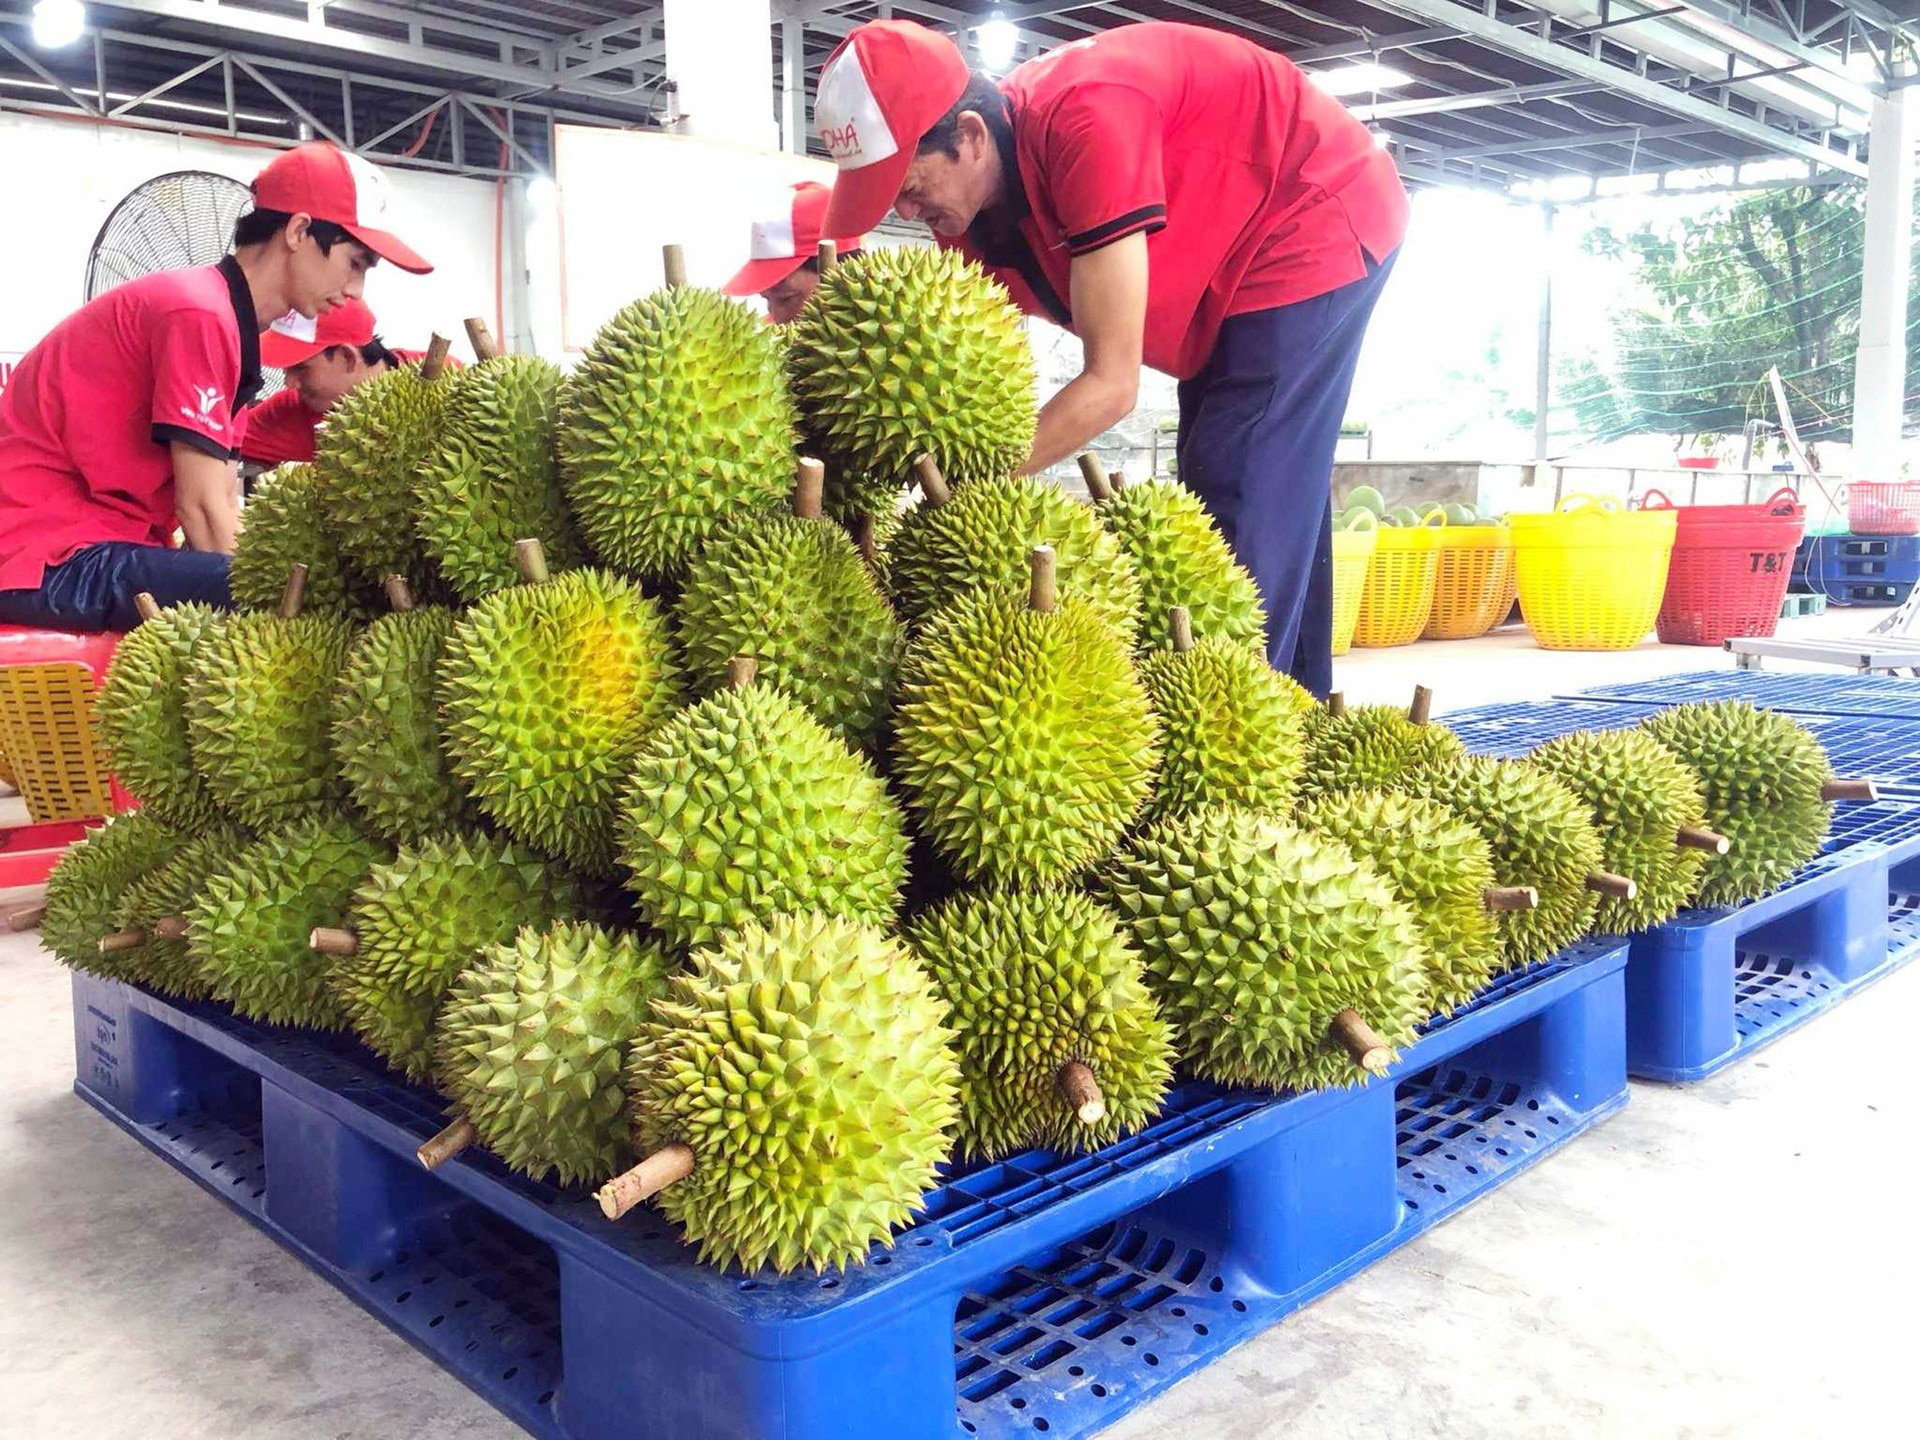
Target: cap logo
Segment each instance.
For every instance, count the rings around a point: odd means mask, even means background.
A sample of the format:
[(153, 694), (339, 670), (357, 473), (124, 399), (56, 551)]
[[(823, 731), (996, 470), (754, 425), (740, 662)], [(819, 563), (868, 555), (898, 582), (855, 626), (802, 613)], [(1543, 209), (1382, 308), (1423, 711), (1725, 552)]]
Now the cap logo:
[(289, 310), (286, 314), (274, 321), (270, 328), (279, 334), (300, 342), (312, 342), (316, 339), (318, 323), (317, 319), (303, 316), (296, 310)]
[(824, 73), (816, 89), (815, 130), (837, 167), (855, 171), (897, 155), (899, 148), (861, 62), (858, 45), (849, 45)]
[(754, 223), (751, 230), (750, 257), (755, 260), (792, 258), (796, 252), (796, 240), (792, 220), (790, 216)]
[(354, 223), (369, 226), (377, 226), (386, 217), (390, 201), (390, 189), (386, 176), (377, 168), (358, 156), (343, 150), (342, 155), (354, 184), (356, 209)]

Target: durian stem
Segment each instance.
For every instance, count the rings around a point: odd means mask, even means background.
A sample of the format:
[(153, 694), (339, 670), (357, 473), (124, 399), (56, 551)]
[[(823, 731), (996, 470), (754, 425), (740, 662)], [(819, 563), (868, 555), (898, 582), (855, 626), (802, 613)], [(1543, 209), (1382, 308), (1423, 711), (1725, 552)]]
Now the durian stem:
[(683, 287), (688, 284), (683, 246), (676, 244), (668, 244), (663, 247), (663, 263), (666, 287)]
[(1373, 1074), (1383, 1074), (1393, 1064), (1394, 1051), (1367, 1023), (1355, 1009), (1347, 1008), (1338, 1013), (1331, 1023), (1330, 1032), (1334, 1039), (1344, 1047), (1359, 1066)]
[(355, 956), (358, 951), (357, 933), (349, 929), (328, 927), (317, 927), (311, 930), (309, 940), (310, 949), (321, 954), (342, 958)]
[(1637, 883), (1630, 878), (1602, 871), (1596, 871), (1587, 876), (1584, 883), (1587, 889), (1606, 897), (1629, 902), (1637, 899), (1638, 891)]
[(824, 466), (818, 459), (803, 457), (798, 461), (793, 506), (794, 514), (801, 519), (819, 519), (823, 514)]
[(870, 514), (862, 514), (857, 520), (854, 535), (856, 547), (866, 565), (871, 569), (878, 566), (877, 530), (875, 517)]
[(190, 929), (190, 922), (185, 915), (170, 915), (161, 918), (154, 923), (151, 932), (152, 938), (156, 940), (176, 941), (186, 939)]
[(937, 507), (948, 503), (952, 497), (952, 492), (933, 457), (929, 454), (922, 454), (914, 463), (914, 470), (927, 503)]
[(1081, 1124), (1096, 1125), (1105, 1117), (1106, 1107), (1094, 1073), (1090, 1067), (1083, 1062), (1075, 1060), (1065, 1063), (1056, 1074), (1056, 1085), (1061, 1095), (1073, 1109)]
[(1700, 850), (1716, 855), (1726, 855), (1731, 849), (1730, 838), (1705, 827), (1684, 826), (1676, 831), (1676, 844), (1681, 847)]
[(1170, 630), (1172, 646), (1175, 652), (1182, 653), (1190, 651), (1194, 644), (1190, 610), (1183, 606), (1176, 606), (1170, 610)]
[(97, 952), (102, 955), (112, 955), (137, 948), (145, 944), (148, 938), (146, 931), (139, 929), (130, 929), (103, 936), (97, 942)]
[(463, 323), (477, 361), (486, 361), (499, 358), (502, 353), (485, 320), (480, 317), (470, 317)]
[(429, 345), (420, 367), (419, 377), (422, 381), (430, 382), (438, 378), (444, 368), (451, 349), (451, 340), (435, 331), (431, 336)]
[(469, 1121), (462, 1119), (454, 1122), (416, 1149), (416, 1156), (420, 1164), (430, 1171), (436, 1169), (478, 1140), (477, 1130)]
[(618, 1220), (636, 1206), (668, 1186), (686, 1178), (694, 1170), (694, 1155), (689, 1146), (676, 1143), (663, 1147), (626, 1172), (606, 1182), (594, 1195), (609, 1220)]
[(158, 617), (161, 613), (161, 608), (151, 593), (143, 591), (136, 595), (135, 600), (136, 610), (143, 621), (152, 620)]
[(1429, 723), (1431, 716), (1432, 692), (1430, 688), (1423, 685), (1416, 685), (1413, 700), (1408, 711), (1408, 719), (1414, 725), (1423, 726)]
[(1490, 887), (1483, 892), (1484, 908), (1491, 912), (1511, 912), (1531, 910), (1538, 906), (1538, 891), (1533, 887), (1514, 886), (1510, 887)]
[(515, 548), (517, 564), (524, 583), (531, 584), (548, 583), (550, 576), (541, 542), (536, 537), (516, 541)]
[(397, 613), (405, 613), (415, 609), (415, 600), (404, 577), (398, 574), (391, 574), (385, 577), (383, 587), (392, 610)]
[(1877, 785), (1871, 779), (1834, 779), (1822, 785), (1821, 800), (1828, 803), (1839, 802), (1858, 802), (1869, 803), (1879, 800)]
[(1346, 706), (1343, 692), (1336, 691), (1330, 693), (1327, 698), (1326, 707), (1330, 716), (1337, 718), (1344, 716), (1346, 712)]
[(1096, 502), (1110, 499), (1114, 492), (1102, 462), (1093, 453), (1082, 453), (1078, 458), (1078, 466), (1091, 496)]
[(736, 655), (729, 658), (726, 667), (726, 687), (731, 690), (740, 690), (752, 685), (757, 675), (757, 658), (750, 656)]
[(309, 567), (303, 562), (295, 562), (290, 569), (278, 612), (281, 619), (292, 620), (298, 616), (303, 602)]
[(816, 248), (816, 268), (819, 275), (823, 277), (830, 273), (836, 266), (839, 258), (836, 242), (831, 239), (821, 239)]
[(1043, 613), (1054, 611), (1056, 604), (1056, 571), (1054, 549), (1047, 545), (1039, 545), (1030, 552), (1030, 578), (1029, 609)]
[(1123, 471), (1115, 470), (1109, 475), (1109, 481), (1113, 492), (1117, 494), (1126, 488), (1127, 481)]
[(47, 907), (43, 902), (26, 906), (13, 911), (7, 915), (7, 925), (9, 930), (16, 933), (38, 928), (44, 919)]

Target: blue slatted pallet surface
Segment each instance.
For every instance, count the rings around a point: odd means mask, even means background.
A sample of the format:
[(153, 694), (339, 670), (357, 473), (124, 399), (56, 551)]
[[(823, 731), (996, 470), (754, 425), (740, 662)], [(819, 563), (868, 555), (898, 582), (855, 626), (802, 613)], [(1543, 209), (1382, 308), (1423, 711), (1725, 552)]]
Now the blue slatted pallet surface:
[(893, 1247), (843, 1275), (745, 1276), (700, 1265), (653, 1210), (608, 1223), (586, 1195), (526, 1180), (472, 1151), (429, 1175), (411, 1152), (445, 1120), (432, 1096), (401, 1084), (347, 1038), (254, 1026), (213, 1005), (175, 1005), (131, 987), (75, 975), (77, 1093), (272, 1235), (530, 1431), (543, 1436), (859, 1440), (1090, 1434), (1526, 1168), (1625, 1103), (1623, 945), (1590, 943), (1494, 986), (1410, 1047), (1386, 1082), (1290, 1098), (1187, 1083), (1147, 1130), (1087, 1157), (1032, 1153), (951, 1173)]
[(1853, 715), (1884, 720), (1903, 718), (1920, 723), (1920, 680), (1857, 674), (1796, 674), (1768, 671), (1717, 670), (1681, 673), (1651, 680), (1596, 687), (1569, 699), (1606, 700), (1653, 707), (1704, 700), (1745, 699), (1757, 705), (1797, 714)]

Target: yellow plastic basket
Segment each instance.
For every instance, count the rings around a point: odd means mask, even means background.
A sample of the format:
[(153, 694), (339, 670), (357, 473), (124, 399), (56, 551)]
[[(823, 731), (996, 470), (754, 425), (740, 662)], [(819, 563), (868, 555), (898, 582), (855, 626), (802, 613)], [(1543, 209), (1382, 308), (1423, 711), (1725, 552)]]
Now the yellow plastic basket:
[(1347, 655), (1351, 646), (1369, 570), (1374, 556), (1378, 530), (1370, 528), (1337, 530), (1333, 533), (1332, 568), (1333, 572), (1332, 655)]
[(1518, 595), (1528, 624), (1539, 646), (1555, 649), (1610, 650), (1631, 648), (1653, 631), (1664, 595), (1678, 512), (1670, 510), (1625, 511), (1614, 500), (1578, 495), (1567, 497), (1555, 513), (1508, 516), (1514, 542)]
[(110, 777), (97, 745), (93, 713), (95, 678), (88, 668), (78, 663), (57, 663), (0, 665), (0, 748), (12, 767), (15, 782), (36, 824), (109, 815), (114, 809)]
[(1445, 514), (1435, 510), (1418, 526), (1378, 530), (1378, 540), (1362, 598), (1352, 643), (1365, 647), (1388, 647), (1408, 644), (1419, 638), (1427, 626), (1434, 600), (1440, 537), (1445, 524)]
[(1505, 526), (1456, 526), (1440, 531), (1434, 598), (1423, 638), (1445, 640), (1476, 638), (1500, 623), (1511, 610), (1515, 595), (1513, 541)]

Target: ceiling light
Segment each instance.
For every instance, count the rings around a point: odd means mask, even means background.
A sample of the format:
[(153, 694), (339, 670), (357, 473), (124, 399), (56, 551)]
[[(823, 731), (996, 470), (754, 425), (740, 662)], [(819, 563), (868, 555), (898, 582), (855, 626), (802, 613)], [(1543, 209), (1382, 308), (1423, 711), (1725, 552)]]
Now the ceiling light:
[(87, 13), (79, 0), (37, 0), (32, 11), (31, 35), (36, 45), (44, 49), (60, 49), (75, 43), (84, 33)]
[(1332, 70), (1307, 72), (1309, 79), (1324, 92), (1337, 98), (1366, 94), (1413, 84), (1413, 77), (1397, 69), (1371, 62), (1363, 62)]
[(1019, 39), (1018, 28), (997, 11), (975, 30), (975, 43), (984, 67), (990, 71), (998, 72), (1006, 70), (1012, 65)]

